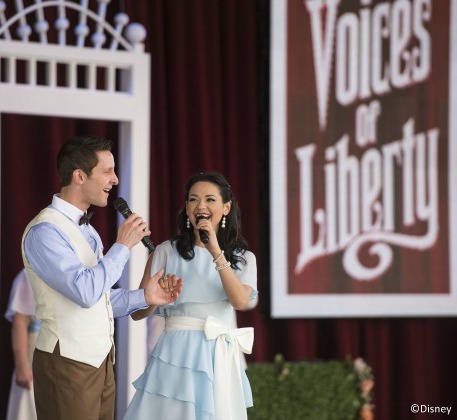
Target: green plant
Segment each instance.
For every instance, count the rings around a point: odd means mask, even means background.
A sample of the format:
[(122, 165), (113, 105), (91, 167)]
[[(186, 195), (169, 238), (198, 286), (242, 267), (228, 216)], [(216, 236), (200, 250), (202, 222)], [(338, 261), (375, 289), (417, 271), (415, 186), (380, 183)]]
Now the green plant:
[(353, 420), (359, 418), (362, 406), (369, 401), (362, 395), (359, 374), (355, 369), (354, 363), (351, 358), (344, 361), (318, 361), (286, 362), (281, 355), (277, 355), (274, 363), (260, 363), (250, 364), (246, 372), (249, 378), (253, 392), (254, 406), (248, 410), (248, 416), (250, 420), (300, 420), (304, 419), (319, 420)]

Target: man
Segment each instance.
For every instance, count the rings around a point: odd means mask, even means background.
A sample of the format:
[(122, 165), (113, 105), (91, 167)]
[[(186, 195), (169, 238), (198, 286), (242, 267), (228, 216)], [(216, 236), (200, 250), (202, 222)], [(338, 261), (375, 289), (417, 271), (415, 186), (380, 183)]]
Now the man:
[(134, 311), (152, 305), (166, 304), (176, 300), (182, 288), (182, 280), (174, 278), (175, 290), (163, 289), (158, 282), (162, 271), (153, 276), (145, 288), (132, 291), (111, 288), (118, 280), (130, 255), (130, 249), (144, 237), (151, 233), (145, 221), (134, 212), (120, 225), (115, 243), (104, 256), (100, 236), (88, 222), (86, 213), (91, 205), (102, 207), (107, 205), (109, 195), (113, 187), (118, 184), (110, 141), (91, 137), (75, 137), (64, 144), (57, 157), (57, 167), (62, 186), (60, 194), (54, 195), (51, 205), (40, 212), (27, 226), (23, 235), (22, 248), (23, 259), (36, 301), (36, 315), (42, 322), (33, 358), (33, 370), (35, 398), (38, 420), (64, 419), (69, 420), (112, 420), (114, 416), (115, 388), (114, 373), (114, 323), (113, 318), (128, 315)]

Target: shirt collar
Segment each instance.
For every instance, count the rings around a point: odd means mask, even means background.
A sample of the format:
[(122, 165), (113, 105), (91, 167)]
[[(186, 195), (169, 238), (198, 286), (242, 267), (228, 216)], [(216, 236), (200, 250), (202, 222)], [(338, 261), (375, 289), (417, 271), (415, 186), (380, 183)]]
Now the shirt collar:
[(75, 206), (68, 202), (60, 198), (60, 194), (54, 194), (51, 206), (65, 215), (74, 222), (78, 224), (81, 217), (83, 216), (84, 212)]

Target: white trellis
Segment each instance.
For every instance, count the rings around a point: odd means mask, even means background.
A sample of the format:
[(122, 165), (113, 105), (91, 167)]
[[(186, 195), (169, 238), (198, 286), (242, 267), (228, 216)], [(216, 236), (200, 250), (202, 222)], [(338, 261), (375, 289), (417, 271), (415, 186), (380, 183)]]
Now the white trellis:
[[(130, 18), (124, 13), (116, 14), (113, 26), (105, 20), (107, 7), (111, 0), (97, 0), (97, 12), (90, 10), (88, 0), (73, 1), (65, 0), (35, 0), (28, 5), (21, 0), (10, 1), (0, 1), (0, 126), (2, 113), (49, 116), (118, 121), (120, 125), (119, 152), (118, 168), (120, 176), (119, 195), (125, 198), (136, 212), (145, 216), (149, 215), (150, 85), (150, 57), (144, 50), (145, 28), (137, 23), (128, 23)], [(134, 392), (131, 382), (142, 372), (146, 363), (146, 322), (135, 323), (126, 318), (119, 321), (117, 325), (117, 383), (117, 415), (121, 417)], [(132, 251), (132, 256), (121, 280), (123, 287), (136, 288), (142, 275), (147, 253), (143, 247), (137, 246)], [(70, 27), (68, 12), (79, 15), (78, 22), (74, 29), (74, 35), (69, 33)], [(57, 17), (51, 29), (46, 16), (51, 9)], [(57, 42), (53, 44), (49, 41), (51, 30), (55, 30), (54, 34)], [(40, 42), (31, 42), (33, 31)], [(70, 34), (75, 40), (75, 45), (69, 45)], [(34, 21), (33, 29), (28, 23)]]

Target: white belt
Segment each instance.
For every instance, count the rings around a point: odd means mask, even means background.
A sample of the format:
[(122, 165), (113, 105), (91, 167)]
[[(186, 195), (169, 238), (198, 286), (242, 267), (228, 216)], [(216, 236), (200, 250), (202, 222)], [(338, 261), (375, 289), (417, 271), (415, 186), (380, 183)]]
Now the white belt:
[(251, 355), (254, 336), (253, 327), (233, 329), (229, 329), (216, 318), (212, 316), (208, 316), (205, 320), (187, 317), (170, 317), (166, 319), (166, 323), (165, 330), (203, 330), (207, 340), (212, 340), (216, 339), (215, 354), (215, 392), (216, 416), (217, 420), (242, 420), (247, 419), (247, 415), (240, 373), (240, 367), (239, 350)]

